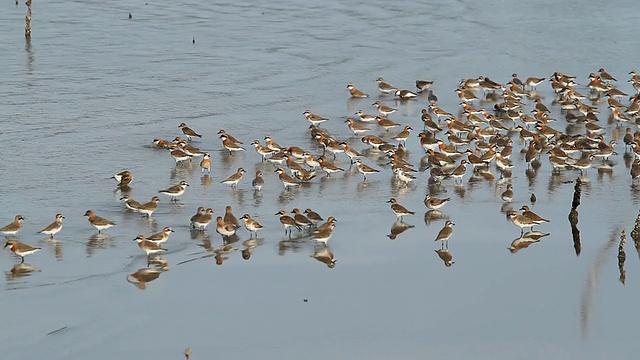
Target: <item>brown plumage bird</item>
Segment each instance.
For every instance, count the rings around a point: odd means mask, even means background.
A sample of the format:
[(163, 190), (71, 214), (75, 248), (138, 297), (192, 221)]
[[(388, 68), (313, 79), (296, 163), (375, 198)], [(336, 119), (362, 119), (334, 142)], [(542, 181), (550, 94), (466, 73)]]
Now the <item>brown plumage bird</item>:
[(196, 137), (201, 138), (202, 136), (190, 128), (184, 123), (181, 123), (178, 127), (182, 129), (183, 134), (187, 136), (187, 137), (190, 142), (192, 137)]
[(452, 226), (456, 225), (450, 220), (446, 220), (444, 227), (441, 229), (436, 238), (434, 241), (439, 241), (445, 242), (443, 241), (448, 241), (450, 237), (451, 237), (453, 232), (452, 227)]

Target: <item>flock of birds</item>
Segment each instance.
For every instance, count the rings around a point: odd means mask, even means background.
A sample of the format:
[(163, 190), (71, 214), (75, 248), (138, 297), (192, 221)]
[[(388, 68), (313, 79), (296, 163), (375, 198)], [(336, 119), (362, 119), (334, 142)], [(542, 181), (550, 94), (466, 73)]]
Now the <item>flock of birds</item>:
[[(628, 81), (637, 92), (630, 96), (616, 87), (617, 80), (603, 69), (589, 75), (587, 84), (579, 87), (575, 77), (556, 72), (547, 79), (530, 77), (522, 81), (515, 73), (507, 83), (499, 83), (484, 76), (462, 79), (455, 90), (460, 106), (458, 113), (441, 108), (428, 80), (417, 80), (415, 91), (398, 88), (380, 77), (376, 80), (379, 100), (371, 103), (377, 112), (371, 115), (360, 109), (345, 120), (346, 127), (354, 136), (340, 138), (321, 127), (330, 119), (307, 110), (302, 113), (308, 123), (310, 137), (318, 146), (312, 150), (291, 145), (281, 146), (270, 135), (250, 143), (262, 161), (273, 164), (273, 170), (286, 192), (304, 187), (323, 172), (329, 178), (346, 170), (338, 164), (338, 157), (344, 157), (362, 176), (363, 182), (388, 168), (397, 187), (407, 186), (423, 173), (428, 175), (428, 184), (441, 184), (447, 180), (460, 185), (471, 167), (471, 178), (494, 180), (493, 165), (507, 186), (499, 196), (505, 204), (511, 203), (514, 197), (510, 180), (514, 165), (511, 159), (515, 138), (525, 145), (522, 151), (528, 171), (537, 171), (545, 157), (555, 174), (567, 171), (579, 171), (582, 176), (592, 167), (605, 172), (614, 165), (608, 158), (617, 154), (619, 128), (626, 127), (623, 140), (632, 182), (640, 178), (640, 132), (632, 130), (640, 116), (640, 75), (633, 70)], [(281, 210), (275, 213), (284, 229), (284, 235), (291, 238), (294, 228), (304, 238), (316, 242), (314, 257), (332, 268), (337, 262), (328, 244), (338, 220), (332, 216), (325, 218), (309, 208), (303, 211), (296, 208), (291, 213)], [(215, 223), (215, 231), (222, 236), (224, 245), (237, 241), (236, 234), (243, 224), (252, 240), (264, 226), (248, 213), (236, 219), (229, 204), (223, 216), (214, 217), (212, 208), (199, 207), (188, 221), (193, 231), (205, 232), (210, 223)], [(210, 154), (195, 147), (202, 135), (182, 122), (178, 127), (182, 134), (171, 141), (156, 137), (152, 144), (159, 149), (166, 149), (179, 167), (198, 161), (202, 174), (210, 174), (213, 167)], [(532, 229), (549, 221), (524, 206), (518, 211), (509, 209), (506, 213), (513, 224), (521, 229), (520, 236), (508, 249), (515, 253), (549, 235)], [(127, 170), (114, 175), (126, 209), (150, 218), (159, 205), (160, 197), (155, 195), (147, 202), (138, 202), (128, 195), (134, 174)], [(160, 232), (147, 236), (139, 234), (134, 239), (149, 261), (167, 250), (163, 245), (175, 230), (165, 226)], [(13, 222), (0, 229), (7, 238), (5, 245), (24, 262), (24, 257), (41, 249), (18, 241), (17, 235), (25, 218), (17, 214)], [(409, 102), (424, 102), (420, 118), (423, 130), (416, 136), (412, 136), (413, 127), (391, 120), (400, 107)], [(448, 218), (434, 240), (442, 244), (436, 251), (447, 267), (455, 263), (447, 244), (453, 233), (454, 222)], [(415, 214), (392, 197), (388, 202), (397, 219), (388, 236), (392, 239), (412, 226), (403, 222), (403, 217)], [(247, 151), (243, 142), (221, 129), (217, 134), (224, 149), (232, 155)], [(442, 219), (440, 209), (452, 200), (427, 193), (423, 201), (430, 217)], [(425, 154), (418, 166), (409, 162), (406, 142), (416, 137)], [(85, 217), (99, 233), (117, 225), (87, 209)], [(190, 186), (185, 180), (157, 192), (175, 202)], [(54, 222), (37, 232), (52, 238), (63, 229), (64, 214), (56, 214)], [(559, 107), (568, 126), (566, 132), (555, 129), (548, 105)], [(245, 180), (246, 170), (241, 167), (220, 182), (233, 188)], [(598, 104), (607, 103), (609, 125), (615, 128), (610, 139), (605, 139), (607, 128), (601, 124)], [(545, 104), (536, 88), (546, 82), (550, 83), (555, 96), (551, 104)], [(255, 192), (261, 192), (266, 178), (260, 169), (250, 183)], [(346, 88), (352, 98), (369, 98), (368, 94), (349, 83)], [(577, 91), (583, 88), (589, 92), (584, 95)], [(394, 100), (395, 108), (385, 101)]]

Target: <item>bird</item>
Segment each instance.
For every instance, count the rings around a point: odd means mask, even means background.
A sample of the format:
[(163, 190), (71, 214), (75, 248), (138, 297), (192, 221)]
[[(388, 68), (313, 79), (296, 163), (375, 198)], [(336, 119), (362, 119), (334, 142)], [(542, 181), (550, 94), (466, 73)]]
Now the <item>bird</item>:
[(226, 224), (221, 216), (216, 217), (216, 232), (217, 232), (224, 237), (229, 237), (235, 235), (237, 227), (231, 224)]
[(380, 171), (378, 170), (370, 167), (370, 166), (363, 164), (361, 159), (356, 159), (355, 162), (358, 172), (359, 172), (364, 175), (363, 176), (363, 180), (366, 181), (366, 175), (369, 174), (377, 173)]
[(412, 126), (406, 125), (403, 130), (392, 138), (393, 139), (401, 143), (405, 143), (408, 138), (409, 138), (411, 130), (413, 130)]
[(128, 195), (125, 195), (119, 199), (123, 201), (127, 209), (137, 212), (141, 204), (137, 201), (133, 199)]
[(378, 82), (378, 87), (380, 91), (386, 94), (393, 93), (398, 89), (385, 81), (382, 77), (378, 77), (376, 80), (377, 84)]
[(527, 217), (524, 216), (520, 214), (516, 211), (512, 211), (508, 213), (509, 220), (510, 219), (511, 220), (513, 224), (521, 228), (521, 234), (524, 233), (524, 228), (529, 227), (527, 228), (533, 229), (531, 228), (537, 224)]
[(64, 218), (65, 219), (64, 215), (59, 213), (60, 214), (56, 214), (54, 222), (38, 232), (40, 234), (50, 235), (50, 238), (54, 239), (53, 238), (55, 234), (62, 230), (63, 222)]
[(151, 255), (167, 251), (167, 249), (161, 247), (153, 242), (149, 241), (142, 235), (138, 235), (132, 240), (137, 242), (140, 249), (141, 249), (146, 253), (148, 257)]
[(324, 220), (318, 213), (314, 211), (309, 208), (308, 208), (303, 212), (307, 217), (316, 227), (317, 223)]
[(632, 164), (630, 172), (630, 174), (632, 178), (632, 182), (639, 178), (640, 178), (640, 159), (635, 159)]
[(108, 220), (104, 218), (98, 216), (91, 210), (87, 210), (84, 215), (85, 216), (87, 217), (89, 222), (92, 226), (98, 230), (98, 233), (101, 233), (101, 230), (107, 229), (116, 226), (116, 223)]
[(325, 159), (327, 158), (323, 155), (318, 158), (321, 169), (325, 171), (327, 175), (327, 176), (331, 176), (332, 173), (335, 173), (344, 171), (344, 169), (338, 167), (329, 161), (330, 160)]
[(243, 144), (243, 142), (236, 139), (236, 138), (229, 134), (223, 129), (222, 129), (217, 132), (217, 135), (224, 135), (232, 142), (238, 144)]
[(291, 228), (294, 227), (301, 231), (301, 229), (299, 225), (297, 225), (295, 221), (291, 216), (287, 215), (286, 211), (282, 210), (278, 211), (275, 215), (279, 216), (279, 219), (285, 230), (284, 232), (285, 236), (288, 232), (289, 233), (289, 237), (291, 237)]
[(199, 207), (196, 215), (192, 216), (191, 221), (191, 225), (193, 229), (200, 230), (204, 230), (207, 226), (212, 220), (213, 215), (214, 211), (210, 208), (204, 210), (203, 207)]
[(432, 210), (437, 210), (444, 206), (446, 204), (451, 201), (451, 198), (445, 198), (441, 199), (439, 198), (433, 197), (429, 194), (425, 195), (424, 203), (426, 207)]
[(397, 111), (397, 109), (389, 107), (389, 106), (383, 104), (379, 101), (377, 101), (372, 104), (373, 105), (374, 105), (380, 114), (386, 116), (396, 111)]
[(174, 231), (171, 227), (164, 227), (162, 231), (154, 234), (146, 238), (146, 240), (153, 243), (157, 245), (159, 245), (164, 242), (166, 242)]
[(223, 134), (219, 136), (222, 141), (223, 147), (228, 150), (231, 155), (235, 152), (244, 151), (246, 150), (237, 143), (232, 141), (231, 140), (227, 135)]
[(192, 156), (188, 154), (182, 149), (176, 145), (169, 147), (170, 153), (170, 155), (174, 158), (176, 165), (185, 161), (189, 160), (193, 157)]
[(356, 121), (352, 118), (348, 118), (344, 121), (348, 123), (348, 128), (353, 132), (355, 136), (357, 136), (363, 133), (371, 130), (370, 128), (366, 127), (355, 122)]
[(127, 170), (123, 171), (113, 175), (113, 177), (118, 184), (119, 187), (124, 187), (129, 185), (133, 180), (133, 176), (131, 172)]
[(305, 216), (298, 208), (294, 208), (292, 211), (293, 215), (294, 213), (293, 218), (296, 224), (301, 228), (306, 227), (310, 227), (314, 225), (314, 223)]
[(351, 83), (350, 82), (347, 86), (347, 90), (348, 90), (352, 98), (364, 98), (369, 97), (369, 95), (359, 90)]
[(24, 258), (26, 255), (30, 255), (42, 249), (38, 247), (35, 248), (28, 245), (20, 242), (16, 240), (8, 240), (4, 246), (5, 248), (9, 247), (12, 252), (17, 255), (21, 257), (21, 264), (24, 263)]
[(285, 189), (287, 189), (291, 187), (299, 186), (300, 184), (297, 180), (290, 176), (290, 175), (286, 174), (283, 168), (279, 167), (274, 171), (279, 174), (278, 175), (279, 179), (281, 180), (283, 184)]
[(237, 185), (242, 179), (245, 172), (246, 171), (242, 168), (238, 168), (236, 172), (224, 180), (221, 181), (221, 183), (229, 185), (234, 189)]
[(16, 215), (12, 223), (7, 225), (0, 228), (0, 233), (2, 233), (6, 235), (13, 235), (17, 234), (20, 229), (22, 229), (22, 222), (24, 221), (24, 217), (21, 216), (23, 215)]
[(172, 186), (166, 189), (160, 190), (157, 192), (165, 195), (170, 196), (172, 201), (177, 201), (177, 198), (182, 195), (185, 191), (187, 186), (189, 186), (188, 182), (182, 181), (180, 183)]
[(396, 90), (395, 93), (395, 97), (402, 100), (406, 100), (416, 98), (418, 95), (415, 93), (409, 90)]
[(211, 172), (210, 167), (211, 169), (211, 165), (210, 154), (208, 153), (204, 153), (203, 158), (200, 163), (201, 171), (203, 174), (206, 170), (207, 174)]
[(226, 224), (233, 225), (236, 229), (239, 228), (239, 224), (238, 220), (234, 215), (232, 211), (232, 207), (228, 205), (225, 208), (225, 214), (223, 218), (223, 222)]
[(191, 138), (194, 137), (202, 138), (202, 135), (201, 135), (197, 133), (186, 125), (185, 123), (181, 123), (178, 127), (182, 129), (183, 134), (187, 136), (188, 140), (191, 141)]
[(316, 243), (321, 243), (325, 246), (327, 246), (327, 243), (330, 238), (335, 227), (335, 223), (338, 221), (331, 215), (323, 226), (317, 228), (312, 234), (312, 239), (316, 241)]
[(263, 227), (262, 225), (253, 219), (251, 217), (249, 214), (244, 214), (240, 219), (245, 221), (244, 224), (245, 228), (250, 232), (250, 237), (253, 237), (254, 234), (257, 238), (257, 231), (261, 230)]
[(422, 92), (429, 89), (429, 87), (435, 82), (431, 80), (416, 80), (415, 83), (415, 85), (419, 92)]
[(444, 244), (444, 241), (448, 241), (451, 236), (453, 231), (451, 227), (455, 225), (451, 220), (447, 220), (445, 223), (444, 227), (440, 230), (435, 240), (433, 241), (442, 241)]
[(416, 213), (414, 212), (409, 210), (403, 206), (399, 204), (395, 198), (391, 198), (386, 202), (391, 204), (391, 209), (394, 213), (398, 219), (402, 219), (404, 215), (413, 215)]
[(255, 189), (253, 190), (259, 191), (261, 190), (264, 184), (264, 180), (262, 171), (258, 170), (256, 173), (255, 177), (252, 182), (252, 187)]
[(501, 199), (505, 202), (510, 202), (512, 201), (514, 196), (512, 184), (508, 184), (506, 189), (501, 195)]
[(524, 83), (525, 86), (529, 86), (530, 88), (535, 89), (537, 85), (541, 84), (545, 79), (544, 77), (542, 78), (530, 77), (526, 79)]
[(318, 125), (330, 119), (315, 114), (313, 113), (309, 110), (304, 110), (303, 114), (308, 122), (309, 121), (312, 125), (316, 126), (320, 126)]
[(532, 221), (537, 224), (541, 224), (545, 222), (550, 222), (550, 220), (546, 219), (543, 218), (538, 215), (530, 210), (529, 206), (525, 205), (523, 205), (520, 210), (522, 211), (522, 216), (529, 218)]
[(149, 217), (151, 217), (152, 213), (157, 209), (158, 205), (158, 203), (160, 200), (158, 196), (153, 196), (150, 200), (149, 202), (142, 204), (138, 207), (138, 211), (144, 216)]

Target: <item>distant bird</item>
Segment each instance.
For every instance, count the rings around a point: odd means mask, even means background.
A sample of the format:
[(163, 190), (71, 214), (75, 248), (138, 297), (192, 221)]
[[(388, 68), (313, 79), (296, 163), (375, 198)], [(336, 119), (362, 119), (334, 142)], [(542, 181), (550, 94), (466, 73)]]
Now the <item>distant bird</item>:
[(170, 196), (172, 201), (177, 201), (177, 198), (183, 194), (189, 185), (186, 181), (181, 181), (180, 183), (172, 186), (166, 189), (160, 190), (158, 192), (165, 195)]
[(13, 222), (1, 228), (0, 229), (0, 233), (2, 233), (6, 235), (14, 235), (18, 233), (22, 227), (22, 224), (24, 220), (24, 217), (20, 215), (16, 215)]
[(242, 179), (245, 172), (246, 171), (242, 168), (238, 168), (236, 172), (224, 180), (221, 181), (221, 183), (229, 185), (234, 189), (237, 185)]
[(427, 80), (416, 80), (415, 83), (415, 85), (419, 92), (422, 92), (429, 89), (429, 88), (434, 82), (435, 81)]
[(304, 213), (307, 217), (314, 225), (315, 227), (320, 221), (324, 221), (324, 220), (318, 213), (314, 211), (309, 208), (307, 208), (304, 212)]
[(376, 80), (377, 84), (378, 82), (378, 87), (380, 91), (386, 94), (393, 93), (398, 89), (394, 86), (386, 82), (382, 77), (378, 77)]
[(211, 172), (210, 167), (211, 169), (211, 162), (209, 153), (204, 153), (203, 159), (202, 159), (200, 163), (201, 171), (203, 174), (206, 170), (207, 174)]
[(321, 243), (325, 246), (327, 246), (327, 243), (331, 236), (337, 221), (334, 217), (329, 217), (327, 221), (323, 226), (319, 227), (314, 231), (312, 235), (312, 239), (316, 241), (317, 243)]
[(546, 219), (543, 218), (538, 215), (532, 211), (531, 211), (527, 205), (523, 205), (520, 210), (522, 210), (523, 211), (522, 216), (529, 218), (532, 221), (537, 224), (541, 224), (545, 222), (550, 222), (550, 220)]
[(356, 159), (355, 161), (358, 172), (359, 172), (364, 175), (363, 176), (363, 180), (366, 181), (366, 176), (367, 174), (371, 174), (379, 172), (379, 170), (371, 168), (371, 167), (366, 165), (362, 163), (361, 159)]
[(147, 240), (143, 235), (138, 235), (137, 237), (132, 240), (137, 242), (140, 249), (144, 251), (148, 257), (151, 255), (163, 252), (166, 252), (167, 250), (152, 242)]
[(352, 98), (364, 98), (369, 97), (369, 95), (357, 89), (353, 84), (349, 83), (347, 86), (347, 88)]
[(402, 219), (404, 215), (413, 215), (416, 213), (414, 212), (409, 210), (403, 206), (399, 204), (395, 198), (391, 198), (386, 202), (391, 204), (391, 209), (394, 213), (398, 219)]
[(254, 189), (255, 190), (260, 191), (262, 188), (264, 184), (264, 180), (262, 171), (258, 170), (256, 173), (254, 180), (252, 181), (252, 185)]
[(62, 230), (63, 222), (64, 218), (65, 219), (64, 215), (60, 214), (56, 214), (55, 219), (55, 221), (43, 229), (38, 232), (40, 234), (50, 235), (50, 238), (54, 239), (53, 238), (55, 234)]
[(183, 134), (187, 136), (187, 137), (190, 142), (192, 137), (196, 137), (201, 138), (202, 136), (190, 128), (184, 123), (181, 123), (178, 127), (182, 130)]
[(513, 186), (510, 184), (508, 184), (506, 190), (501, 194), (501, 198), (504, 202), (508, 202), (507, 203), (512, 201), (514, 196), (513, 190)]
[(263, 227), (262, 225), (253, 219), (251, 217), (249, 214), (244, 214), (240, 219), (245, 221), (244, 225), (246, 229), (250, 232), (250, 237), (256, 236), (257, 238), (257, 231), (261, 230)]
[(21, 257), (21, 263), (24, 263), (24, 257), (42, 249), (40, 248), (35, 248), (28, 245), (20, 242), (16, 240), (8, 240), (4, 246), (5, 248), (10, 246), (10, 250), (15, 254)]
[(432, 210), (437, 210), (442, 207), (446, 204), (452, 200), (449, 198), (445, 198), (441, 199), (439, 198), (433, 197), (429, 194), (425, 195), (424, 203), (426, 207)]
[(101, 230), (107, 229), (116, 226), (116, 223), (115, 223), (104, 218), (98, 216), (91, 210), (87, 210), (84, 215), (85, 216), (87, 217), (89, 222), (92, 226), (98, 230), (98, 233), (101, 233)]
[(450, 220), (446, 220), (444, 227), (441, 229), (436, 238), (434, 241), (440, 241), (445, 242), (443, 241), (448, 241), (450, 237), (451, 237), (453, 232), (452, 227), (452, 226), (456, 225)]
[(133, 180), (133, 176), (131, 172), (127, 170), (126, 170), (113, 175), (113, 177), (116, 181), (117, 182), (119, 187), (124, 187), (129, 185)]

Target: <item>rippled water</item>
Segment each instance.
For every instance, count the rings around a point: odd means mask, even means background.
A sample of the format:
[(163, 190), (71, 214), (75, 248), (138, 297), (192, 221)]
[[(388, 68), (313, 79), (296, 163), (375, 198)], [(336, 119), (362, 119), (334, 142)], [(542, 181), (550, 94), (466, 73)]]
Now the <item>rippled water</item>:
[[(500, 195), (507, 183), (503, 180), (469, 182), (468, 174), (462, 186), (427, 187), (428, 171), (406, 188), (396, 186), (388, 167), (371, 155), (364, 162), (383, 170), (364, 181), (354, 168), (330, 178), (318, 178), (300, 190), (283, 191), (271, 164), (262, 163), (254, 150), (229, 157), (215, 134), (221, 127), (246, 143), (269, 134), (279, 143), (320, 151), (309, 139), (304, 109), (332, 118), (323, 126), (358, 149), (365, 148), (341, 122), (360, 108), (372, 114), (375, 99), (400, 108), (393, 120), (421, 128), (419, 115), (426, 98), (400, 104), (377, 92), (374, 79), (381, 76), (400, 87), (412, 89), (415, 79), (432, 79), (443, 109), (458, 111), (455, 89), (460, 78), (484, 75), (505, 83), (511, 75), (548, 77), (554, 70), (572, 74), (584, 85), (589, 74), (602, 66), (618, 78), (621, 90), (634, 91), (625, 81), (640, 52), (634, 40), (636, 4), (627, 0), (608, 7), (594, 1), (578, 4), (550, 1), (481, 3), (469, 1), (438, 3), (347, 2), (331, 1), (313, 4), (295, 2), (191, 3), (166, 2), (76, 1), (70, 2), (34, 2), (31, 44), (25, 44), (23, 32), (25, 8), (6, 1), (0, 12), (0, 129), (3, 153), (0, 159), (0, 223), (6, 224), (18, 213), (28, 217), (19, 240), (44, 249), (27, 258), (29, 275), (17, 276), (13, 266), (19, 262), (6, 248), (0, 255), (7, 279), (0, 297), (4, 310), (0, 349), (5, 359), (61, 358), (180, 358), (183, 348), (193, 347), (193, 358), (506, 358), (631, 358), (639, 349), (635, 341), (639, 264), (632, 240), (627, 238), (626, 284), (618, 281), (617, 250), (619, 230), (631, 231), (640, 201), (639, 190), (632, 185), (619, 144), (612, 174), (588, 170), (580, 208), (581, 254), (576, 256), (568, 220), (575, 170), (553, 177), (547, 160), (535, 174), (527, 173), (523, 155), (514, 154), (514, 208), (528, 203), (531, 191), (539, 198), (532, 209), (553, 221), (539, 228), (552, 235), (514, 255), (506, 249), (519, 231), (506, 220)], [(247, 211), (266, 227), (248, 262), (240, 256), (247, 231), (219, 267), (204, 246), (220, 247), (221, 240), (211, 227), (205, 234), (190, 234), (188, 220), (198, 206), (212, 207), (218, 216), (231, 204), (238, 217)], [(309, 240), (285, 241), (275, 211), (308, 207), (339, 220), (329, 244), (338, 262), (332, 270), (313, 258), (314, 246)], [(209, 183), (195, 164), (177, 168), (168, 153), (150, 147), (153, 137), (171, 139), (180, 134), (177, 124), (183, 122), (204, 134), (194, 145), (211, 152), (214, 165)], [(169, 185), (185, 180), (192, 185), (175, 205), (164, 196), (151, 222), (125, 211), (110, 175), (126, 169), (135, 173), (130, 196), (144, 202)], [(138, 233), (148, 234), (170, 225), (177, 231), (166, 245), (169, 269), (139, 288), (127, 281), (129, 275), (147, 266), (145, 257), (132, 240)], [(441, 210), (456, 223), (449, 247), (455, 264), (447, 269), (434, 251), (441, 247), (433, 241), (444, 220), (429, 221), (422, 200), (428, 190), (454, 199)], [(392, 240), (387, 237), (395, 219), (385, 202), (392, 196), (417, 214), (404, 220), (414, 226)], [(99, 237), (82, 216), (88, 208), (119, 223)], [(34, 233), (51, 222), (58, 211), (66, 215), (65, 227), (53, 243)], [(241, 166), (248, 170), (247, 177), (235, 191), (219, 183)], [(265, 170), (266, 186), (258, 195), (248, 185), (255, 170)], [(351, 81), (373, 99), (349, 100), (344, 86)], [(423, 154), (414, 136), (408, 142), (411, 163), (418, 164)], [(538, 89), (550, 106), (553, 94), (545, 84)], [(608, 125), (607, 140), (624, 130)], [(339, 155), (338, 165), (349, 168), (348, 160)], [(602, 120), (609, 112), (599, 104)], [(552, 115), (562, 119), (557, 105)], [(553, 127), (565, 130), (562, 120)]]

